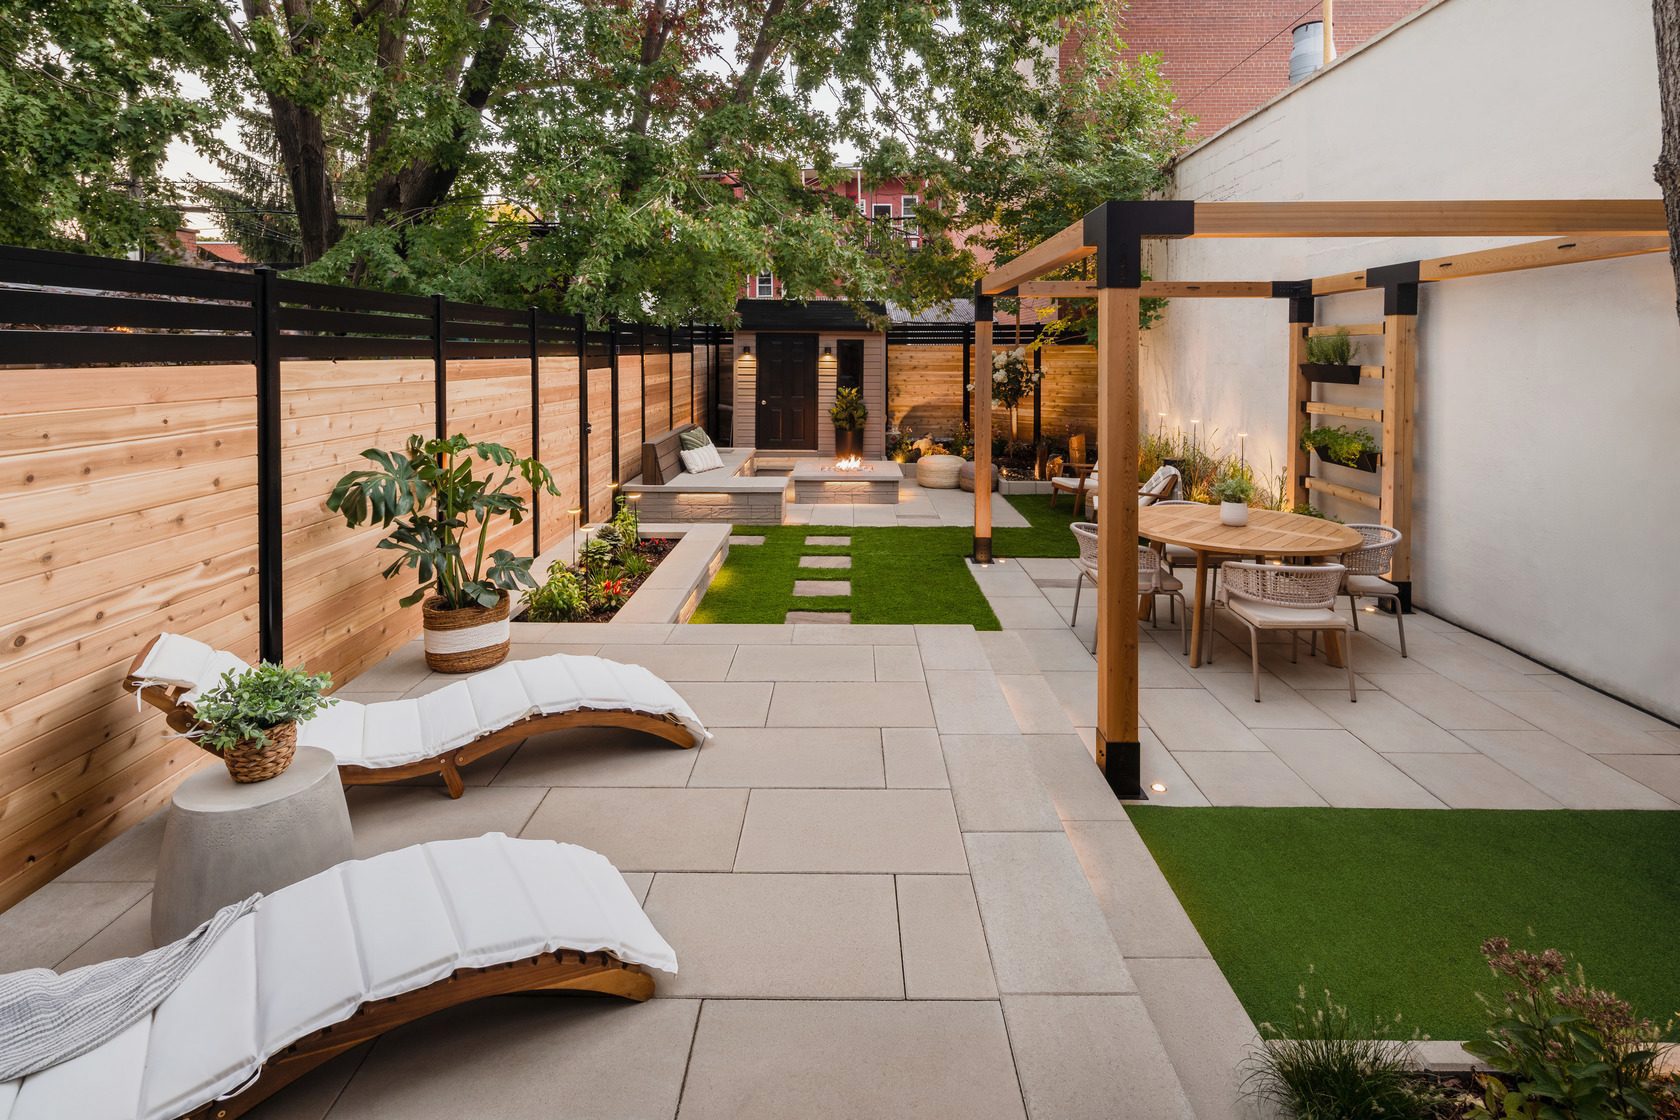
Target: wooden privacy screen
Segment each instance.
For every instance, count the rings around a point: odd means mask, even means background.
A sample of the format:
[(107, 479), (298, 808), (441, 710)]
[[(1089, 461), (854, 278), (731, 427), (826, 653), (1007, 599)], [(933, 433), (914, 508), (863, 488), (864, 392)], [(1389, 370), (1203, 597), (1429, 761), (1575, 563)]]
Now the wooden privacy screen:
[[(255, 661), (260, 639), (258, 384), (253, 307), (262, 285), (251, 276), (0, 248), (0, 284), (48, 283), (58, 290), (0, 288), (0, 355), (27, 368), (0, 368), (0, 659), (6, 698), (0, 712), (0, 909), (8, 907), (167, 802), (181, 776), (213, 760), (140, 710), (119, 685), (134, 654), (159, 631), (180, 632)], [(350, 529), (324, 506), (330, 487), (370, 446), (397, 448), (411, 433), (434, 434), (438, 385), (433, 313), (443, 310), (448, 430), (533, 451), (533, 423), (561, 494), (541, 503), (541, 543), (551, 548), (567, 535), (587, 483), (589, 520), (601, 521), (613, 508), (615, 434), (626, 479), (640, 469), (640, 357), (618, 354), (619, 410), (614, 433), (612, 336), (590, 331), (584, 340), (589, 419), (587, 479), (583, 471), (576, 320), (543, 317), (533, 364), (531, 315), (275, 280), (278, 362), (277, 491), (284, 658), (345, 682), (418, 633), (419, 611), (396, 606), (415, 584), (409, 572), (387, 582), (379, 575), (392, 554), (375, 549), (379, 528)], [(679, 420), (708, 415), (716, 331), (679, 332), (675, 390)], [(497, 532), (491, 545), (529, 554), (537, 543), (532, 520)], [(618, 342), (638, 346), (643, 332), (668, 371), (667, 330), (619, 327)]]
[[(920, 435), (950, 436), (964, 420), (964, 389), (970, 375), (964, 368), (964, 347), (959, 343), (888, 342), (888, 422)], [(1058, 441), (1078, 432), (1095, 439), (1097, 387), (1095, 350), (1092, 346), (1054, 344), (1043, 347), (1040, 428), (1044, 436)], [(1020, 439), (1032, 438), (1030, 399), (1020, 405), (1018, 421)], [(1010, 418), (1002, 409), (994, 423), (994, 433), (1009, 433)], [(999, 347), (1016, 345), (1012, 341), (995, 343)]]

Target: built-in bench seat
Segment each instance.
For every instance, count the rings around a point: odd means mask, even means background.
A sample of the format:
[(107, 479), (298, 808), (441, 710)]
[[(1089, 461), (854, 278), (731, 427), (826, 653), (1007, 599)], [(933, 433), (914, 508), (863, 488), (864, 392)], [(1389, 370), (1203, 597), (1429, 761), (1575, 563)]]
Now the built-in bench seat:
[(642, 445), (642, 476), (624, 485), (623, 491), (634, 498), (641, 519), (653, 522), (719, 522), (743, 524), (781, 524), (788, 480), (785, 475), (757, 475), (754, 448), (718, 448), (723, 467), (697, 474), (684, 472), (680, 455), (680, 436), (696, 425), (685, 425), (656, 435)]

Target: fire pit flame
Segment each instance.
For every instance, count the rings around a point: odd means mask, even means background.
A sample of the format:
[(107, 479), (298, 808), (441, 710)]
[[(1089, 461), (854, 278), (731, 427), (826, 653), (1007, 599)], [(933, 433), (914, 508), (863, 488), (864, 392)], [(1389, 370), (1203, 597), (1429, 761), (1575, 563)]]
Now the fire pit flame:
[(841, 472), (857, 472), (863, 470), (863, 462), (860, 456), (852, 455), (835, 460), (833, 470)]

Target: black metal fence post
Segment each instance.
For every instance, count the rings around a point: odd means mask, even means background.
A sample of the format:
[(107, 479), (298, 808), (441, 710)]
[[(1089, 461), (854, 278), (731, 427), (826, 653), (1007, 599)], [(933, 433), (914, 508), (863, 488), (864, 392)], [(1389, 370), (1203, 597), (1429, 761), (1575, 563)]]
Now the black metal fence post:
[(282, 664), (284, 655), (283, 555), (281, 429), (282, 412), (278, 309), (272, 268), (256, 269), (257, 284), (253, 297), (254, 324), (253, 335), (256, 376), (256, 399), (259, 649), (261, 660)]
[(676, 427), (674, 408), (675, 352), (675, 340), (674, 327), (667, 326), (666, 331), (667, 382), (668, 398), (668, 421), (672, 429)]
[(445, 298), (440, 294), (432, 296), (433, 305), (432, 339), (433, 343), (436, 437), (441, 440), (448, 438), (447, 365), (445, 352), (446, 322)]
[(960, 394), (962, 399), (962, 424), (966, 427), (972, 426), (972, 397), (969, 387), (972, 380), (972, 350), (974, 343), (974, 327), (972, 321), (964, 326), (962, 353), (962, 381)]
[(589, 474), (590, 440), (591, 427), (589, 416), (588, 383), (589, 378), (588, 357), (587, 320), (580, 314), (574, 318), (577, 346), (578, 372), (579, 451), (580, 460), (579, 473), (579, 506), (583, 523), (587, 523), (590, 516)]
[(1042, 435), (1042, 348), (1035, 348), (1033, 352), (1033, 368), (1036, 376), (1034, 381), (1032, 411), (1032, 429), (1035, 448)]
[(612, 415), (611, 434), (611, 478), (616, 502), (616, 491), (620, 481), (620, 431), (621, 427), (619, 369), (620, 337), (619, 323), (615, 317), (608, 320), (608, 343), (610, 367), (610, 403)]
[[(531, 391), (531, 456), (541, 461), (541, 390), (538, 311), (534, 306), (529, 308), (528, 328), (530, 357)], [(533, 488), (531, 502), (533, 542), (533, 556), (542, 552), (541, 516), (541, 495), (539, 489)]]
[(639, 361), (640, 385), (639, 397), (640, 407), (639, 427), (642, 439), (645, 443), (648, 435), (647, 428), (646, 355), (647, 357), (646, 330), (645, 325), (637, 324), (637, 337)]

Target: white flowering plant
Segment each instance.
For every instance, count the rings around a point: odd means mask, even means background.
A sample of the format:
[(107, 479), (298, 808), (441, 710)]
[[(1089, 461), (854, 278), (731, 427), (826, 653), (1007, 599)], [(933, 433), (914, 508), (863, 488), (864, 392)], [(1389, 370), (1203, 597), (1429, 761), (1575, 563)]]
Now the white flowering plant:
[(1001, 350), (993, 355), (992, 386), (992, 403), (1011, 409), (1016, 408), (1042, 379), (1042, 372), (1034, 369), (1026, 347), (1018, 347), (1008, 350)]

